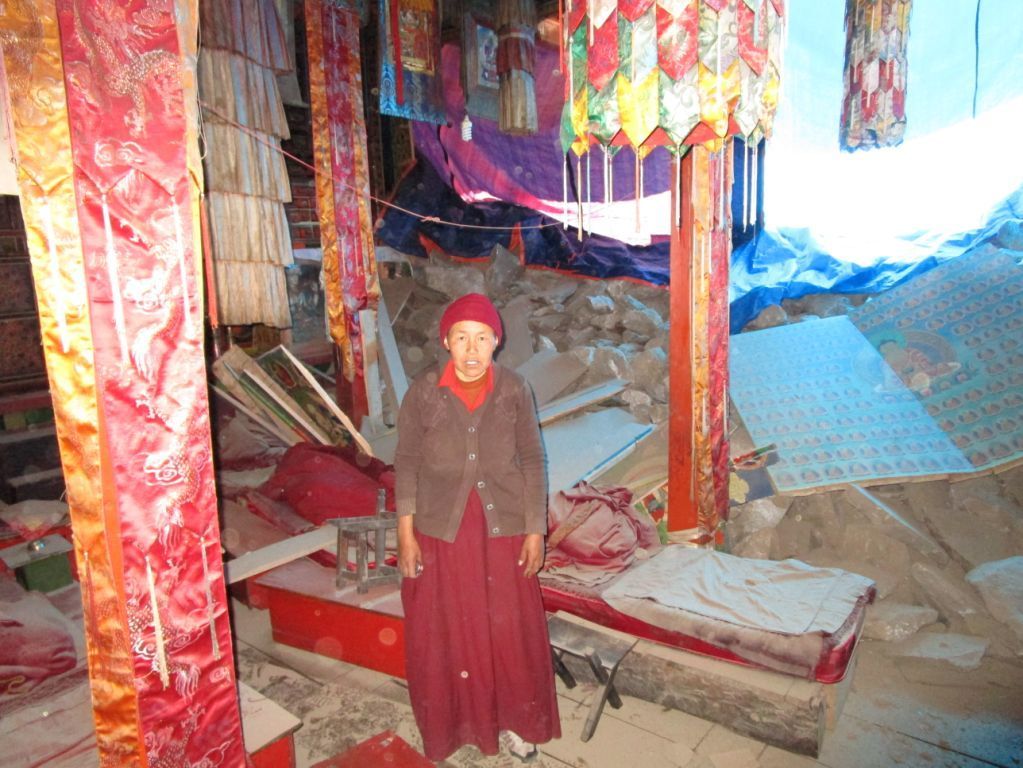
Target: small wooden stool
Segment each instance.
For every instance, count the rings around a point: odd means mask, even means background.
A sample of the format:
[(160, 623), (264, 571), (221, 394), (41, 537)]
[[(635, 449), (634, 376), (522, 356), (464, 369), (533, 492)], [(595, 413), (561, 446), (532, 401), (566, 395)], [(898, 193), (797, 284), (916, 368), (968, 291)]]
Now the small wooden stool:
[(639, 640), (635, 639), (630, 641), (605, 635), (594, 630), (571, 623), (555, 615), (548, 616), (548, 629), (555, 671), (569, 689), (576, 685), (575, 679), (564, 663), (563, 655), (567, 654), (586, 660), (600, 685), (597, 697), (593, 702), (583, 728), (581, 739), (584, 743), (592, 737), (606, 702), (616, 709), (621, 708), (622, 702), (614, 686), (614, 678), (621, 662)]
[[(378, 492), (376, 515), (371, 516), (334, 518), (325, 521), (337, 528), (337, 544), (336, 587), (340, 589), (346, 579), (356, 581), (358, 594), (367, 592), (371, 583), (399, 580), (399, 571), (397, 567), (385, 565), (386, 549), (386, 532), (397, 527), (396, 514), (387, 512), (385, 507), (386, 493), (381, 487)], [(356, 552), (356, 569), (354, 573), (348, 572), (349, 552), (353, 546)], [(370, 574), (368, 556), (371, 535), (373, 539), (374, 563), (373, 573)]]

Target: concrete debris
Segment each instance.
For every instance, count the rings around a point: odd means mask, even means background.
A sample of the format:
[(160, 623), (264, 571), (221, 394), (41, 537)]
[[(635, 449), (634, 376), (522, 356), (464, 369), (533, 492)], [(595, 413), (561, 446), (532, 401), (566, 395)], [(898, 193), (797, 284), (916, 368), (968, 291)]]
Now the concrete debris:
[(484, 273), (475, 268), (453, 269), (447, 266), (430, 264), (413, 267), (413, 276), (422, 282), (428, 287), (445, 295), (449, 299), (454, 299), (468, 293), (486, 293)]
[(501, 244), (496, 244), (492, 250), (490, 262), (485, 273), (485, 284), (488, 293), (492, 295), (502, 294), (510, 290), (524, 274), (525, 270), (517, 257)]
[(784, 309), (779, 305), (770, 305), (761, 311), (759, 315), (747, 324), (742, 331), (752, 331), (785, 325), (788, 321), (788, 316)]
[[(899, 655), (972, 669), (985, 654), (1010, 659), (1023, 649), (1023, 598), (1018, 591), (1023, 580), (1023, 466), (1002, 473), (951, 484), (946, 479), (867, 488), (855, 486), (797, 497), (773, 496), (733, 507), (725, 530), (727, 547), (736, 555), (760, 559), (795, 558), (816, 566), (842, 568), (874, 579), (878, 597), (868, 612), (863, 637), (888, 644)], [(411, 376), (444, 356), (438, 340), (432, 338), (442, 309), (450, 298), (474, 290), (488, 293), (504, 316), (517, 318), (517, 332), (518, 357), (531, 347), (536, 353), (516, 367), (532, 382), (539, 406), (608, 379), (624, 379), (628, 384), (608, 403), (626, 408), (637, 422), (663, 425), (668, 421), (669, 291), (626, 281), (580, 279), (547, 270), (525, 270), (515, 255), (497, 245), (485, 264), (446, 266), (439, 257), (423, 268), (412, 258), (415, 289), (394, 330)], [(743, 330), (757, 330), (818, 317), (835, 317), (863, 303), (864, 295), (810, 295), (767, 307)], [(1019, 245), (1020, 222), (1010, 222), (998, 236)], [(733, 455), (749, 438), (737, 434), (733, 436)]]
[[(910, 510), (923, 524), (928, 534), (966, 571), (986, 562), (1005, 558), (1023, 550), (1023, 536), (1018, 505), (999, 496), (1000, 486), (994, 477), (983, 477), (951, 484), (945, 481), (907, 484), (903, 490)], [(981, 530), (989, 535), (978, 535)]]
[(628, 282), (585, 280), (541, 270), (526, 270), (513, 253), (496, 245), (485, 264), (454, 264), (438, 253), (432, 253), (429, 261), (409, 258), (415, 288), (404, 312), (393, 320), (394, 335), (410, 378), (447, 356), (433, 334), (445, 305), (453, 298), (469, 292), (484, 292), (493, 299), (506, 323), (506, 341), (496, 359), (510, 368), (530, 367), (529, 352), (535, 350), (536, 354), (571, 353), (585, 369), (578, 375), (556, 392), (536, 393), (539, 402), (617, 377), (630, 382), (631, 395), (621, 401), (640, 422), (659, 422), (667, 419), (668, 385), (667, 359), (669, 295), (667, 290)]
[(927, 563), (917, 562), (911, 568), (912, 577), (927, 602), (938, 610), (940, 617), (953, 632), (961, 632), (976, 636), (988, 638), (991, 642), (990, 653), (1000, 657), (1012, 657), (1016, 655), (1016, 639), (1012, 632), (989, 613), (982, 599), (968, 582), (958, 575), (959, 571), (953, 564), (949, 566), (950, 575)]
[(988, 646), (988, 640), (979, 637), (949, 633), (918, 633), (906, 640), (888, 645), (888, 655), (943, 662), (962, 670), (972, 670), (978, 668)]
[(902, 604), (892, 601), (885, 601), (868, 607), (863, 633), (864, 637), (875, 640), (894, 642), (909, 638), (922, 628), (938, 622), (938, 612), (934, 608), (923, 606)]
[(1017, 640), (1017, 654), (1023, 655), (1023, 556), (1015, 556), (1003, 560), (987, 563), (976, 568), (966, 574), (966, 581), (975, 587), (983, 599), (985, 605), (993, 617), (1003, 623), (1013, 631)]
[(732, 509), (727, 528), (734, 544), (738, 545), (748, 537), (765, 529), (773, 529), (785, 517), (787, 509), (793, 503), (790, 497), (775, 496), (749, 501)]
[(732, 553), (743, 557), (757, 559), (770, 559), (770, 555), (775, 546), (776, 533), (774, 528), (764, 528), (748, 535), (741, 539), (731, 547)]
[(921, 530), (908, 516), (902, 515), (879, 497), (857, 486), (852, 486), (837, 498), (836, 503), (839, 509), (845, 508), (857, 510), (869, 520), (871, 524), (886, 535), (904, 543), (921, 554), (931, 558), (939, 565), (944, 566), (949, 558), (948, 553)]

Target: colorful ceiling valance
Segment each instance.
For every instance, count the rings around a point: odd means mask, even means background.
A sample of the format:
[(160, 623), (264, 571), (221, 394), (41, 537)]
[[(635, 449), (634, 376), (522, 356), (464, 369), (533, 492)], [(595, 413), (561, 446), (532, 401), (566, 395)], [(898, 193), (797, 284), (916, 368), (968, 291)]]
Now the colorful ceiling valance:
[(907, 48), (912, 0), (848, 0), (846, 10), (846, 44), (843, 101), (840, 132), (840, 147), (847, 151), (895, 146), (902, 142), (906, 126), (905, 103), (907, 76)]
[(755, 143), (770, 133), (778, 98), (783, 40), (784, 0), (567, 0), (563, 40), (567, 59), (567, 106), (562, 128), (562, 146), (582, 155), (593, 141), (607, 147), (627, 145), (648, 150), (661, 145), (671, 148), (684, 144), (705, 144), (715, 149), (721, 139), (737, 133)]

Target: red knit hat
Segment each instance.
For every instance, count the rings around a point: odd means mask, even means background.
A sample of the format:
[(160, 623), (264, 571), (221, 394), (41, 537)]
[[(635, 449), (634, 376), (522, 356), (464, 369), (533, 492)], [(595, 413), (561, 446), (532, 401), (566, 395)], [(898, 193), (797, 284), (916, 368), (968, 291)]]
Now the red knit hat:
[(499, 344), (502, 337), (502, 326), (499, 314), (495, 306), (487, 296), (479, 293), (469, 293), (451, 302), (443, 313), (440, 320), (440, 338), (444, 342), (453, 324), (463, 321), (476, 321), (487, 325), (493, 329)]

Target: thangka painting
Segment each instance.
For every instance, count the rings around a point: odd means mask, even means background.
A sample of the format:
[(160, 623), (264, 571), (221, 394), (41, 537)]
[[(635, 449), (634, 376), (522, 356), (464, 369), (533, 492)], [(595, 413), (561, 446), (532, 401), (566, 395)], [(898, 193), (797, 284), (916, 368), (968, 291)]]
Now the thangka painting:
[(382, 114), (440, 124), (446, 123), (440, 89), (440, 40), (438, 7), (436, 0), (380, 0), (380, 110)]
[(364, 452), (372, 455), (372, 451), (347, 417), (297, 358), (281, 345), (256, 358), (258, 365), (302, 410), (314, 423), (317, 429), (324, 434), (332, 445), (350, 446), (354, 443)]
[(886, 390), (896, 383), (910, 389), (975, 470), (990, 469), (1023, 459), (1023, 258), (1023, 253), (986, 245), (939, 266), (914, 279), (871, 300), (850, 313), (850, 318), (885, 360), (885, 377), (878, 377), (878, 386)]
[(470, 115), (496, 121), (498, 117), (499, 76), (497, 70), (497, 59), (498, 37), (492, 23), (482, 17), (472, 13), (466, 13), (463, 19), (463, 71), (465, 75), (466, 110)]

